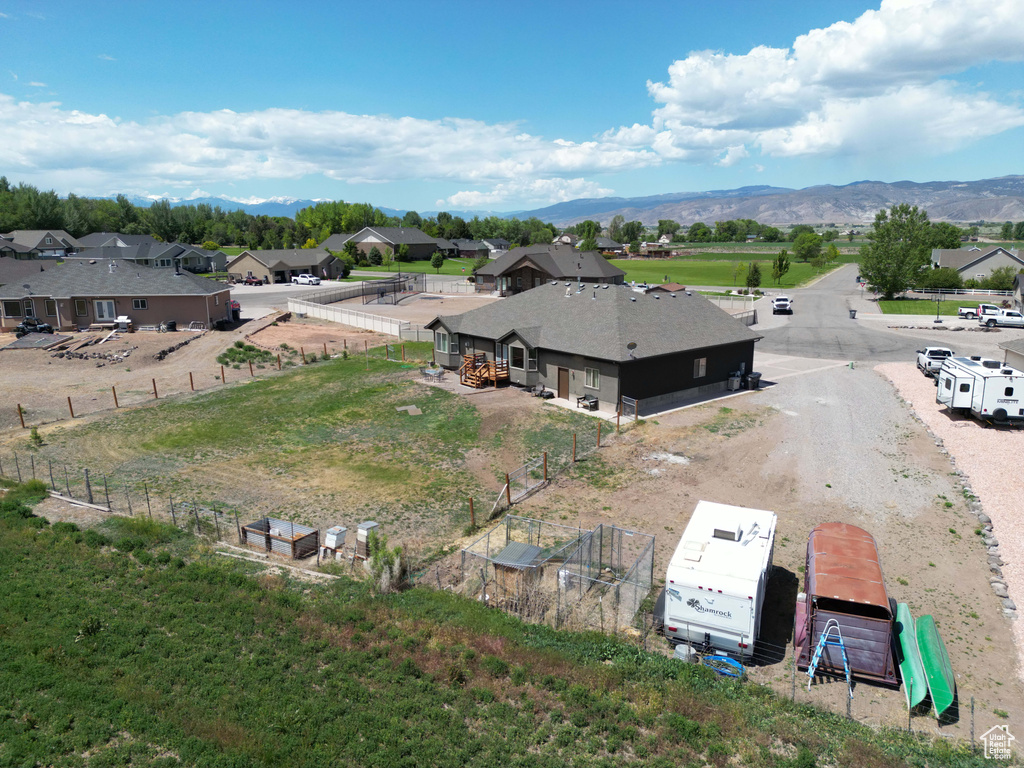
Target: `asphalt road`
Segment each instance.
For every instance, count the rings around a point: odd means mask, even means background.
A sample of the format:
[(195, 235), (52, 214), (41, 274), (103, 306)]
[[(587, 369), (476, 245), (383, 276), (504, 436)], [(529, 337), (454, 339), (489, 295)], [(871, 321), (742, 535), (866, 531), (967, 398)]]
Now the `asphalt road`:
[(812, 286), (788, 293), (794, 300), (794, 314), (773, 316), (767, 300), (758, 310), (766, 314), (764, 321), (753, 329), (765, 335), (757, 345), (758, 351), (798, 357), (865, 362), (885, 362), (913, 360), (921, 342), (877, 328), (870, 321), (850, 320), (849, 309), (859, 304), (860, 289), (855, 280), (858, 265), (851, 264), (840, 268), (824, 277)]

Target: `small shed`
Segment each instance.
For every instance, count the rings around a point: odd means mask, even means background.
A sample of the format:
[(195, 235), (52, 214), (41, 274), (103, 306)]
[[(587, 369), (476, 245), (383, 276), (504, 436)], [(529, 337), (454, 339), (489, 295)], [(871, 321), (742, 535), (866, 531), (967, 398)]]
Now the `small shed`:
[[(806, 595), (805, 628), (798, 658), (798, 668), (807, 670), (810, 658), (828, 621), (834, 618), (839, 625), (853, 677), (878, 684), (898, 686), (893, 647), (894, 606), (887, 595), (875, 541), (869, 533), (858, 527), (842, 523), (824, 523), (814, 528), (809, 537), (807, 548), (804, 591)], [(823, 674), (845, 676), (839, 653), (823, 656), (818, 668)]]
[(295, 559), (300, 559), (317, 553), (319, 546), (319, 530), (293, 522), (266, 517), (242, 527), (242, 538), (245, 545), (264, 552), (281, 555)]
[(541, 547), (526, 543), (513, 541), (495, 555), (492, 560), (495, 577), (495, 584), (499, 593), (498, 597), (519, 598), (528, 594), (528, 590), (543, 578), (543, 568), (535, 567), (543, 560)]

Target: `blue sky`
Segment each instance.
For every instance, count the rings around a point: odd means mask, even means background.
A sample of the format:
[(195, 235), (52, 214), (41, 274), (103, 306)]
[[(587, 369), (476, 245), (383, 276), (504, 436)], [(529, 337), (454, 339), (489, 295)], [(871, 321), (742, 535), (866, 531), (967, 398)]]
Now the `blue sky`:
[(0, 33), (11, 53), (0, 68), (0, 174), (66, 195), (221, 196), (245, 201), (277, 197), (343, 199), (402, 209), (524, 210), (580, 197), (635, 196), (759, 185), (798, 187), (863, 180), (967, 180), (1024, 173), (1024, 0), (896, 0), (892, 2), (488, 2), (276, 3), (0, 2)]

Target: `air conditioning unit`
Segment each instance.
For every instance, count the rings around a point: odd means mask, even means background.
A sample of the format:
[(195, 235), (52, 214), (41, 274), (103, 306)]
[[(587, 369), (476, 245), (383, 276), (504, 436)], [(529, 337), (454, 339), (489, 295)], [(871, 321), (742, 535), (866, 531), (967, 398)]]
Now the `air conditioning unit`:
[(732, 376), (728, 378), (727, 386), (728, 391), (738, 391), (741, 387), (741, 377), (737, 376)]

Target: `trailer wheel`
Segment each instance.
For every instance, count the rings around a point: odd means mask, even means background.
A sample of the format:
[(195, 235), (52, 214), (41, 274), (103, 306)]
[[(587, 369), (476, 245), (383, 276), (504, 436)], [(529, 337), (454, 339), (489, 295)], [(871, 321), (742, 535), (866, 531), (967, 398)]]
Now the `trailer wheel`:
[(1007, 419), (1007, 410), (1000, 408), (993, 412), (993, 417), (995, 421), (1005, 422)]

